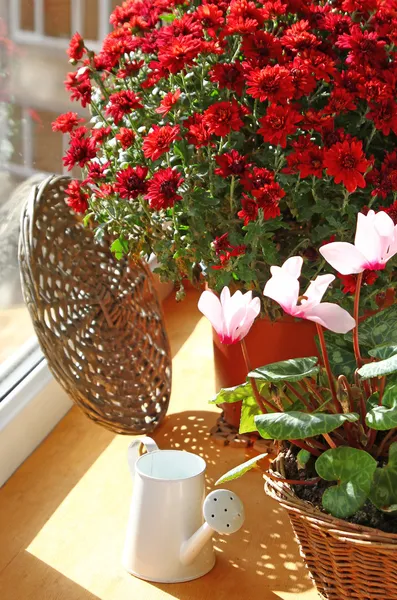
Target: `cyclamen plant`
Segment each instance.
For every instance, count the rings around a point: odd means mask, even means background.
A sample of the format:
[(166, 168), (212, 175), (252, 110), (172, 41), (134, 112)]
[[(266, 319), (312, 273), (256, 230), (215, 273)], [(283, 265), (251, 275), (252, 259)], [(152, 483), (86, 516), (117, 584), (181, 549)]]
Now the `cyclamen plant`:
[[(367, 318), (358, 325), (360, 294), (364, 271), (382, 269), (397, 253), (397, 226), (383, 210), (376, 214), (372, 211), (358, 215), (355, 245), (337, 241), (320, 248), (321, 254), (330, 264), (348, 275), (357, 274), (357, 285), (354, 301), (354, 317), (337, 304), (322, 301), (323, 296), (334, 279), (334, 275), (319, 275), (301, 296), (299, 290), (302, 257), (290, 257), (281, 267), (271, 267), (271, 277), (264, 287), (264, 295), (279, 303), (287, 314), (316, 322), (323, 363), (318, 363), (317, 356), (279, 362), (251, 370), (243, 338), (256, 318), (257, 307), (249, 292), (243, 297), (238, 291), (232, 297), (226, 289), (222, 292), (221, 304), (213, 292), (204, 291), (199, 302), (199, 308), (210, 320), (224, 343), (241, 342), (248, 372), (247, 381), (239, 386), (221, 390), (212, 402), (218, 403), (243, 401), (240, 433), (258, 431), (263, 438), (276, 440), (295, 453), (298, 468), (314, 467), (317, 476), (294, 480), (286, 478), (285, 474), (268, 471), (268, 476), (295, 486), (315, 486), (322, 480), (330, 483), (323, 488), (322, 507), (334, 516), (346, 519), (355, 514), (368, 500), (379, 510), (389, 514), (397, 511), (397, 304)], [(218, 483), (237, 478), (255, 465), (263, 454), (234, 469), (222, 477)], [(341, 333), (343, 338), (335, 340), (328, 331)]]
[[(73, 100), (90, 109), (91, 119), (86, 127), (75, 112), (59, 116), (52, 128), (70, 135), (70, 145), (63, 163), (70, 170), (77, 165), (83, 168), (83, 182), (73, 181), (68, 188), (68, 205), (94, 223), (99, 238), (106, 230), (114, 236), (113, 252), (136, 257), (156, 253), (161, 277), (181, 285), (185, 277), (194, 282), (204, 277), (210, 288), (220, 291), (226, 284), (242, 291), (263, 289), (266, 265), (279, 264), (299, 253), (305, 257), (302, 278), (310, 282), (325, 264), (317, 246), (337, 239), (347, 242), (358, 212), (382, 208), (397, 224), (397, 157), (396, 50), (397, 12), (393, 0), (278, 0), (268, 1), (236, 0), (126, 0), (111, 16), (112, 31), (106, 38), (98, 55), (88, 49), (79, 33), (74, 34), (69, 50), (70, 61), (79, 68), (67, 76), (66, 86)], [(365, 307), (375, 306), (378, 293), (392, 287), (395, 276), (391, 270), (373, 271), (365, 269), (362, 278)], [(335, 301), (348, 307), (357, 285), (357, 274), (340, 271), (330, 293)], [(262, 295), (262, 311), (270, 315), (279, 309)]]

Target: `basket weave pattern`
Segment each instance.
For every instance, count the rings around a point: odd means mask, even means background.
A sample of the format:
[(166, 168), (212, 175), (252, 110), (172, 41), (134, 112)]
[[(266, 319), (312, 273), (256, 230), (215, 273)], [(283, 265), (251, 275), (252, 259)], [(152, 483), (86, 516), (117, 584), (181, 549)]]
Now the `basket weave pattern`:
[(298, 539), (301, 554), (309, 569), (312, 578), (322, 596), (328, 600), (397, 600), (397, 571), (396, 567), (397, 551), (397, 535), (385, 533), (379, 530), (352, 524), (323, 513), (309, 503), (296, 497), (288, 484), (271, 479), (265, 475), (265, 491), (281, 504), (287, 511), (295, 533)]
[(152, 431), (165, 415), (169, 402), (171, 383), (171, 359), (167, 336), (164, 328), (161, 309), (154, 287), (150, 271), (144, 263), (132, 263), (126, 257), (118, 261), (109, 250), (109, 242), (106, 238), (100, 243), (95, 240), (93, 231), (85, 227), (78, 216), (67, 207), (64, 197), (69, 178), (50, 178), (34, 189), (25, 206), (22, 216), (19, 252), (20, 269), (24, 296), (39, 342), (54, 376), (73, 400), (90, 418), (117, 433), (135, 434)]

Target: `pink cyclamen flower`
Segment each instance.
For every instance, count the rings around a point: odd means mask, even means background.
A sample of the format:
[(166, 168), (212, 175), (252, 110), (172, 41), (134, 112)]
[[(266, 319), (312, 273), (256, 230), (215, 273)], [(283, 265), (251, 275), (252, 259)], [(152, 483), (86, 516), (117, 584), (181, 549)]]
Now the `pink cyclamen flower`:
[(304, 295), (299, 296), (299, 279), (303, 262), (301, 257), (290, 257), (281, 267), (271, 266), (271, 272), (272, 276), (264, 288), (264, 295), (278, 302), (286, 313), (294, 317), (310, 320), (334, 332), (344, 334), (355, 327), (355, 320), (348, 312), (336, 304), (325, 302), (321, 303), (322, 298), (328, 287), (335, 278), (333, 275), (321, 275), (311, 282)]
[(224, 287), (219, 298), (216, 294), (211, 291), (207, 290), (201, 294), (198, 305), (199, 310), (207, 317), (216, 331), (222, 344), (232, 344), (241, 340), (246, 336), (259, 313), (261, 307), (259, 298), (252, 298), (252, 292), (250, 291), (244, 294), (240, 291), (236, 291), (232, 296), (228, 287)]
[(384, 270), (387, 261), (397, 253), (397, 226), (386, 212), (382, 211), (376, 213), (371, 209), (366, 216), (359, 212), (354, 245), (346, 242), (335, 242), (324, 245), (319, 250), (322, 255), (328, 263), (343, 275), (356, 274), (361, 273), (365, 270)]

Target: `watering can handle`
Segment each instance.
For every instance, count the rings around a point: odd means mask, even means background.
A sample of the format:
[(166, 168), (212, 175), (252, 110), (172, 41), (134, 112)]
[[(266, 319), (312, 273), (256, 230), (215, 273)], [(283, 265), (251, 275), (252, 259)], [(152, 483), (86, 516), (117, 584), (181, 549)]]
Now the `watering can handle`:
[(155, 441), (151, 438), (147, 436), (137, 438), (129, 445), (128, 450), (127, 458), (130, 471), (132, 476), (134, 477), (135, 471), (135, 463), (139, 456), (139, 452), (141, 445), (144, 445), (148, 453), (159, 450), (159, 449)]

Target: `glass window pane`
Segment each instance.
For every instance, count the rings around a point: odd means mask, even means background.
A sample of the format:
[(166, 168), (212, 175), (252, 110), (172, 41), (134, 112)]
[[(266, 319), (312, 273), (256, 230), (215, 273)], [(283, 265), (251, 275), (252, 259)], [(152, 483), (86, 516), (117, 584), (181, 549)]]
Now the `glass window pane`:
[(71, 0), (44, 0), (44, 31), (46, 36), (65, 38), (69, 38), (72, 34), (71, 29)]
[(98, 4), (98, 0), (85, 0), (84, 25), (84, 29), (82, 34), (85, 39), (90, 40), (97, 40), (98, 38), (99, 21)]
[[(42, 0), (43, 14), (36, 14), (37, 23), (43, 23), (44, 34), (32, 41), (32, 34), (34, 30), (35, 4), (38, 0), (0, 0), (0, 365), (11, 358), (34, 334), (29, 315), (23, 301), (18, 268), (18, 245), (20, 214), (33, 184), (37, 183), (48, 173), (62, 174), (63, 170), (62, 159), (64, 144), (61, 133), (52, 133), (51, 123), (61, 113), (72, 111), (82, 112), (78, 104), (70, 102), (62, 84), (68, 72), (74, 69), (68, 61), (66, 51), (71, 33), (71, 0)], [(81, 15), (73, 15), (82, 25), (82, 34), (87, 38), (98, 39), (99, 19), (99, 4), (97, 0), (85, 0), (74, 4), (81, 7)], [(15, 24), (16, 32), (15, 40), (10, 30), (9, 13), (2, 12), (4, 4), (8, 7), (19, 8), (20, 22)], [(79, 168), (74, 168), (70, 175), (78, 178), (81, 174)], [(109, 0), (109, 14), (102, 15), (107, 22), (113, 6)]]
[[(20, 27), (22, 30), (33, 31), (35, 30), (34, 21), (34, 6), (32, 0), (21, 0), (20, 21)], [(18, 0), (14, 0), (15, 2)]]

